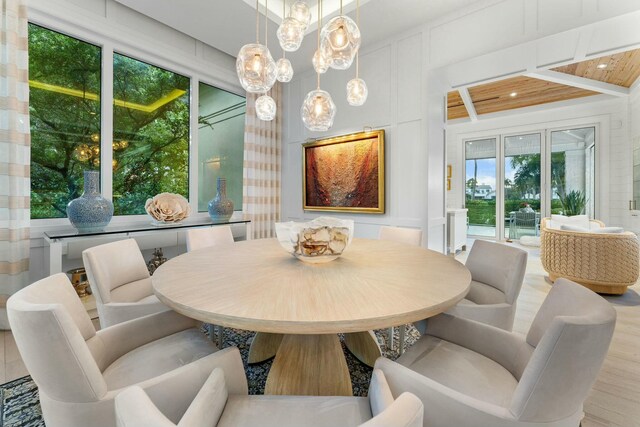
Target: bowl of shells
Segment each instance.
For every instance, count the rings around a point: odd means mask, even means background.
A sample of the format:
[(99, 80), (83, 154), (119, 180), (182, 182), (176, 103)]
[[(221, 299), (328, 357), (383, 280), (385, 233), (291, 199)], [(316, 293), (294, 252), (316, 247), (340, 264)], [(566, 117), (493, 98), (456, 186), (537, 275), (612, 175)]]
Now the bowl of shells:
[(308, 222), (301, 223), (291, 222), (275, 223), (278, 240), (283, 248), (297, 258), (307, 263), (325, 263), (337, 259), (346, 249), (353, 238), (354, 222), (350, 220), (345, 220), (329, 217), (320, 217)]
[(170, 225), (179, 223), (190, 215), (191, 209), (187, 200), (181, 194), (165, 193), (161, 193), (147, 200), (145, 204), (145, 210), (153, 219), (152, 224), (157, 226)]

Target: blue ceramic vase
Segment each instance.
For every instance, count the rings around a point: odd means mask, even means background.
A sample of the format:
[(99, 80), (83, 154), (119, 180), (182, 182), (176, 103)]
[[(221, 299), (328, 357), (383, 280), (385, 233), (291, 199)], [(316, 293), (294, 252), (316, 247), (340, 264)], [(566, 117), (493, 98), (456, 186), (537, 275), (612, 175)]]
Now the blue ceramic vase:
[(85, 232), (102, 231), (109, 223), (113, 215), (114, 210), (113, 203), (102, 196), (99, 191), (99, 183), (100, 175), (98, 171), (84, 171), (84, 191), (81, 197), (74, 199), (68, 204), (66, 209), (68, 218), (73, 226), (80, 232)]
[(232, 200), (228, 199), (226, 193), (226, 179), (219, 177), (217, 180), (217, 194), (208, 204), (208, 211), (210, 218), (214, 221), (228, 221), (232, 215), (234, 210), (234, 206)]

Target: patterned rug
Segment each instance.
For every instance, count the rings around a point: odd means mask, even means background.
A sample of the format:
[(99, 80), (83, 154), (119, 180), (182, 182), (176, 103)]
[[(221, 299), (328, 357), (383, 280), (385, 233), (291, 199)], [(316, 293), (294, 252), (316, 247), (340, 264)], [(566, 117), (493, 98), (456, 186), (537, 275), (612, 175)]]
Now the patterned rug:
[[(31, 378), (28, 376), (0, 385), (0, 412), (3, 416), (0, 420), (0, 427), (44, 427), (45, 425), (42, 420), (37, 388)], [(273, 360), (251, 365), (246, 364), (250, 345), (254, 335), (252, 332), (230, 329), (225, 329), (224, 340), (224, 347), (237, 346), (241, 353), (244, 363), (247, 376), (250, 394), (263, 394), (267, 375)], [(359, 361), (345, 348), (343, 342), (343, 348), (351, 376), (353, 388), (354, 396), (366, 396), (372, 369)], [(394, 360), (398, 357), (398, 348), (392, 351), (387, 348), (387, 330), (376, 331), (376, 335), (384, 356)], [(406, 341), (407, 347), (414, 343), (419, 336), (418, 332), (414, 327), (407, 328)], [(398, 343), (398, 329), (395, 328), (395, 342)]]

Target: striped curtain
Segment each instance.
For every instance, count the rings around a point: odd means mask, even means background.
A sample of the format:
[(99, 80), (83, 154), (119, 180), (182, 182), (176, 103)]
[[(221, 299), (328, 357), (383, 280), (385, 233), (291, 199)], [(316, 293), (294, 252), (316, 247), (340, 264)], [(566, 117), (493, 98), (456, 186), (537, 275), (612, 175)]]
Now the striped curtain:
[(28, 101), (28, 60), (27, 9), (25, 0), (0, 0), (0, 168), (0, 328), (7, 329), (6, 302), (9, 296), (28, 284), (30, 242), (29, 238), (30, 206), (30, 131)]
[(275, 100), (277, 107), (276, 119), (269, 121), (262, 121), (257, 118), (255, 110), (255, 101), (259, 95), (253, 94), (247, 94), (247, 103), (245, 125), (244, 154), (243, 181), (243, 211), (245, 218), (251, 220), (251, 236), (247, 236), (254, 239), (275, 237), (275, 230), (274, 223), (280, 220), (281, 168), (281, 126), (282, 120), (281, 85), (277, 82), (270, 92), (270, 96)]

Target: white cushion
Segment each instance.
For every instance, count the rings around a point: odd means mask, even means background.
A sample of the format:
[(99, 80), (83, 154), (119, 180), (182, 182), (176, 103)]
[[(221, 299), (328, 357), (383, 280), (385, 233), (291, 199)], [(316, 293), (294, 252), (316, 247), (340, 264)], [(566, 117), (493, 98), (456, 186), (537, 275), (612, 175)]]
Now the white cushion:
[(583, 215), (567, 216), (563, 215), (552, 214), (551, 219), (553, 222), (554, 227), (550, 228), (559, 228), (563, 224), (575, 226), (580, 227), (586, 229), (590, 229), (590, 223), (589, 219), (587, 215)]
[(625, 232), (623, 231), (625, 230), (621, 227), (603, 227), (599, 228), (596, 228), (591, 230), (592, 233), (602, 233), (606, 234), (608, 233), (613, 234), (617, 234)]
[(591, 230), (586, 228), (582, 228), (582, 227), (565, 224), (561, 224), (560, 226), (560, 230), (584, 233), (590, 232)]

